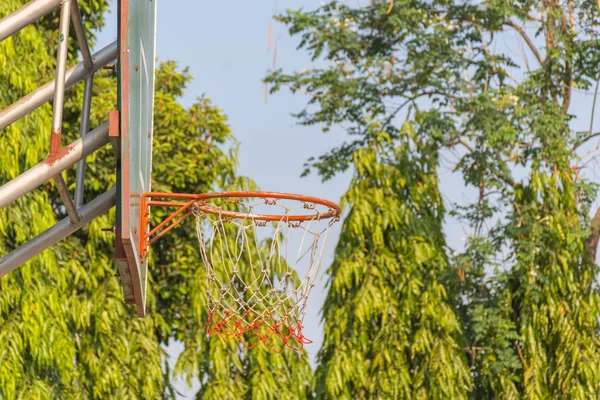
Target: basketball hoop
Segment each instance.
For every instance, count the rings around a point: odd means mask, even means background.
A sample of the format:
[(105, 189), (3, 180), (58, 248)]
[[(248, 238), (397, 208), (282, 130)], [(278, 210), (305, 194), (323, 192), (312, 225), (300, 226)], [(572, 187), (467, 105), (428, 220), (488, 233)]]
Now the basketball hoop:
[[(269, 192), (221, 192), (198, 195), (188, 195), (157, 193), (146, 193), (142, 200), (143, 214), (142, 225), (144, 233), (140, 253), (145, 259), (148, 246), (188, 216), (195, 216), (200, 254), (206, 269), (208, 308), (206, 331), (209, 336), (217, 335), (226, 341), (237, 340), (249, 349), (261, 343), (272, 351), (279, 352), (286, 347), (299, 351), (311, 341), (304, 336), (303, 331), (308, 297), (320, 273), (322, 260), (332, 226), (339, 220), (341, 211), (337, 204), (323, 199), (292, 194)], [(179, 207), (174, 213), (153, 229), (149, 227), (149, 206)]]

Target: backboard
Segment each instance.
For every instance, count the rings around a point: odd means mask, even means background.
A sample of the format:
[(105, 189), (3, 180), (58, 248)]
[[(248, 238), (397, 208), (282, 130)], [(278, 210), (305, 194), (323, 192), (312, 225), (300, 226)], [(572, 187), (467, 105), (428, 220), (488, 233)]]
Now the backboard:
[(137, 314), (141, 317), (145, 316), (147, 269), (147, 261), (140, 258), (140, 207), (142, 194), (150, 191), (152, 164), (152, 146), (155, 58), (156, 18), (156, 8), (157, 0), (119, 0), (119, 81), (120, 141), (121, 160), (118, 166), (116, 244), (116, 261), (124, 291), (125, 303), (136, 304)]

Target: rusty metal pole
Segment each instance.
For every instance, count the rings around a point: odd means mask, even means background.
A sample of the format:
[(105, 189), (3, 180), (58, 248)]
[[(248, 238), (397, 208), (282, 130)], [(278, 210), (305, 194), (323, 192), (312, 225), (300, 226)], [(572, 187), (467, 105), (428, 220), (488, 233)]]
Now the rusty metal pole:
[(68, 49), (68, 42), (70, 22), (71, 5), (73, 0), (67, 0), (62, 5), (60, 15), (58, 42), (58, 47), (56, 65), (56, 71), (53, 108), (52, 121), (52, 127), (50, 145), (50, 156), (56, 153), (60, 150), (61, 128), (62, 124), (63, 112), (65, 85), (66, 65)]
[(57, 187), (57, 189), (65, 207), (68, 215), (72, 223), (75, 224), (79, 223), (80, 219), (80, 215), (78, 214), (77, 209), (71, 197), (69, 192), (68, 187), (62, 175), (58, 174), (53, 178)]
[[(50, 143), (50, 152), (49, 159), (60, 153), (61, 141), (61, 133), (63, 114), (65, 87), (66, 64), (67, 58), (70, 21), (72, 7), (74, 0), (66, 0), (62, 5), (60, 14), (58, 44), (55, 85), (52, 120), (52, 127)], [(73, 201), (68, 190), (67, 184), (61, 174), (57, 174), (54, 178), (60, 197), (66, 209), (72, 224), (78, 224), (80, 219)]]
[(108, 132), (108, 123), (106, 122), (78, 140), (62, 149), (54, 158), (45, 160), (0, 187), (0, 208), (6, 207), (11, 203), (25, 194), (30, 192), (60, 173), (74, 165), (78, 161), (109, 143)]

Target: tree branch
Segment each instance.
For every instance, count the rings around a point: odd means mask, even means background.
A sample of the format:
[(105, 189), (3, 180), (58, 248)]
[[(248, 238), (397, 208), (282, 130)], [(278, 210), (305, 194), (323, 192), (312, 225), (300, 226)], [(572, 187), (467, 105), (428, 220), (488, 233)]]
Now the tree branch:
[[(511, 177), (507, 176), (501, 171), (499, 171), (494, 168), (489, 168), (489, 171), (497, 178), (512, 187), (515, 187), (516, 183)], [(449, 144), (451, 148), (454, 144), (460, 144), (464, 146), (468, 150), (473, 153), (474, 149), (465, 141), (461, 138), (456, 138), (454, 142)], [(495, 155), (498, 162), (501, 163), (503, 162), (499, 153), (496, 149), (495, 151)]]
[(588, 136), (582, 139), (574, 145), (573, 150), (574, 151), (579, 147), (589, 140), (595, 137), (600, 136), (600, 132), (592, 133), (593, 129), (593, 125), (595, 116), (595, 112), (596, 104), (600, 82), (600, 73), (596, 82), (593, 100), (592, 105), (590, 121), (589, 134)]
[(513, 22), (508, 19), (504, 21), (504, 24), (516, 30), (525, 41), (530, 49), (536, 57), (540, 65), (543, 65), (544, 61), (539, 52), (529, 37), (524, 30)]
[(596, 255), (597, 251), (598, 243), (600, 239), (600, 207), (591, 221), (591, 225), (590, 226), (591, 232), (590, 236), (586, 240), (586, 247), (588, 256), (591, 262), (594, 263), (596, 262)]
[(574, 146), (572, 150), (573, 151), (574, 151), (582, 145), (584, 144), (592, 138), (600, 136), (600, 132), (596, 132), (596, 133), (591, 134), (577, 142)]
[(527, 365), (525, 360), (523, 356), (521, 348), (518, 342), (519, 341), (515, 341), (514, 343), (517, 349), (518, 353), (518, 355), (522, 363), (524, 368), (527, 368)]
[[(392, 122), (393, 118), (407, 105), (412, 102), (414, 102), (421, 97), (426, 96), (431, 96), (435, 95), (444, 96), (448, 97), (452, 99), (456, 99), (457, 97), (451, 94), (437, 91), (426, 91), (421, 93), (420, 93), (410, 97), (406, 98), (406, 100), (394, 110), (382, 124), (380, 129), (382, 129)], [(368, 128), (361, 133), (362, 135), (366, 134)]]
[(595, 113), (596, 104), (599, 86), (600, 84), (600, 73), (596, 82), (593, 100), (591, 114), (590, 123), (589, 136), (592, 136), (593, 125)]
[[(563, 108), (567, 113), (569, 108), (571, 100), (572, 90), (573, 75), (572, 68), (572, 63), (570, 59), (567, 59), (566, 62), (565, 79), (564, 98)], [(575, 13), (572, 0), (568, 0), (568, 9), (569, 19), (565, 18), (563, 13), (563, 22), (564, 30), (563, 34), (570, 36), (574, 36), (575, 17)]]

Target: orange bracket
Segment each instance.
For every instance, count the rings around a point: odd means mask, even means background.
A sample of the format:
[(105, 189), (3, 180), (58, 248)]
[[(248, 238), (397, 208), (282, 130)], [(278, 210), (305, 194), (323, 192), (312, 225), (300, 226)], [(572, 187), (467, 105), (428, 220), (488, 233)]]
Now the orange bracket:
[[(141, 207), (142, 206), (140, 215), (141, 217), (140, 226), (141, 230), (140, 247), (140, 256), (143, 261), (148, 257), (148, 247), (165, 234), (171, 230), (182, 221), (193, 214), (192, 206), (198, 202), (197, 195), (182, 195), (181, 201), (173, 201), (153, 200), (153, 198), (180, 197), (175, 194), (145, 193), (142, 197)], [(169, 208), (175, 208), (176, 210), (164, 220), (154, 227), (151, 227), (150, 210), (151, 206), (157, 206)]]
[(120, 136), (119, 127), (119, 111), (117, 110), (109, 110), (109, 118), (108, 122), (109, 122), (108, 136), (112, 138), (117, 138)]

